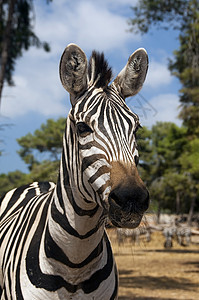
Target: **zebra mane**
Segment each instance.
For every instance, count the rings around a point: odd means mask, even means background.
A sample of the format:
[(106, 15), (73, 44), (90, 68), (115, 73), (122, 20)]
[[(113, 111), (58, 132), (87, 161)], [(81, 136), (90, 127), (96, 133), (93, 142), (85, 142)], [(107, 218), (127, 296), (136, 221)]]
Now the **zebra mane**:
[(92, 53), (92, 54), (89, 61), (88, 71), (89, 81), (89, 85), (92, 85), (96, 87), (97, 88), (106, 88), (110, 81), (112, 76), (112, 70), (109, 66), (105, 58), (104, 57), (104, 53), (100, 53), (94, 50)]

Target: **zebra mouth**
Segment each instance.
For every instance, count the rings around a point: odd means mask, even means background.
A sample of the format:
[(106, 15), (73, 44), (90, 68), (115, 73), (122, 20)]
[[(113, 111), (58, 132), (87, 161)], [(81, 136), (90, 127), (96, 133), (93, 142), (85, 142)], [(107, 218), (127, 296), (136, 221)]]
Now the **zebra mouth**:
[(132, 209), (132, 205), (127, 203), (125, 206), (121, 206), (116, 203), (110, 196), (108, 201), (109, 203), (109, 207), (108, 214), (109, 218), (113, 225), (117, 227), (134, 228), (138, 227), (141, 221), (143, 216), (143, 212), (138, 212)]

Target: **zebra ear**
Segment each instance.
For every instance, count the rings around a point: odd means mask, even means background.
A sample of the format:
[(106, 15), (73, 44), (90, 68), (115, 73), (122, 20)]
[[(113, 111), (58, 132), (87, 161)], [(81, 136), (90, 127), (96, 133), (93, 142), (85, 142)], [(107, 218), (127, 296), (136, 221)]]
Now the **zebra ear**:
[(60, 70), (60, 78), (63, 86), (71, 95), (72, 96), (76, 95), (81, 92), (87, 88), (87, 59), (85, 54), (81, 48), (74, 44), (69, 44), (64, 51), (61, 58), (59, 72)]
[(120, 93), (121, 93), (124, 98), (137, 94), (142, 87), (143, 84), (145, 80), (148, 68), (148, 56), (146, 50), (143, 48), (139, 48), (130, 56), (126, 65), (116, 78), (113, 83), (119, 92)]

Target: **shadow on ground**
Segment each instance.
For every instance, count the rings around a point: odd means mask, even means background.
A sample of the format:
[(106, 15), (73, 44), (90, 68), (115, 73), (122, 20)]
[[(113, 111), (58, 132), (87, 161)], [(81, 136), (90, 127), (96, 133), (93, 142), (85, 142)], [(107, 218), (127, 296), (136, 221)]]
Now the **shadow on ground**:
[(176, 298), (177, 299), (173, 298), (163, 298), (157, 297), (159, 298), (153, 297), (148, 297), (146, 296), (142, 297), (133, 295), (131, 296), (121, 296), (117, 299), (120, 300), (180, 300)]
[(173, 298), (166, 298), (168, 299), (157, 297), (159, 298), (154, 297), (150, 297), (144, 296), (144, 297), (132, 295), (128, 296), (121, 296), (117, 299), (120, 300), (180, 300), (176, 298), (177, 299)]
[(195, 270), (185, 271), (187, 273), (199, 273), (199, 261), (194, 261), (196, 262), (190, 261), (192, 262), (187, 261), (189, 262), (185, 262), (182, 264), (187, 265), (194, 266), (196, 269)]
[(124, 270), (120, 270), (119, 275), (120, 273), (120, 277), (119, 281), (120, 287), (129, 288), (138, 288), (142, 289), (145, 288), (149, 290), (155, 290), (159, 289), (166, 290), (177, 290), (192, 291), (195, 289), (193, 288), (198, 288), (198, 284), (192, 282), (188, 279), (182, 278), (170, 278), (166, 276), (155, 277), (153, 276), (132, 276), (132, 271), (131, 274), (126, 272), (128, 271)]
[[(150, 252), (165, 253), (175, 253), (179, 254), (177, 253), (182, 254), (199, 254), (199, 250), (190, 250), (186, 248), (187, 249), (161, 249), (141, 250), (143, 252)], [(137, 255), (137, 254), (135, 251), (134, 253)]]
[(130, 253), (122, 253), (122, 251), (116, 252), (115, 251), (114, 256), (130, 256), (128, 255), (140, 256), (144, 255), (146, 253), (166, 253), (183, 254), (199, 254), (199, 250), (190, 250), (186, 248), (184, 249), (144, 249), (134, 250)]

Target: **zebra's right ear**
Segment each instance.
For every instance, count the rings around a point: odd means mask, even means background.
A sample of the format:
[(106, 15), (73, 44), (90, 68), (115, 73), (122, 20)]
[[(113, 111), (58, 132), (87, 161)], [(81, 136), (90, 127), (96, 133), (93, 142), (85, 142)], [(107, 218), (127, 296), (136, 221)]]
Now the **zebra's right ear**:
[(63, 87), (69, 92), (71, 96), (74, 96), (80, 93), (87, 88), (87, 59), (85, 54), (81, 48), (74, 44), (69, 44), (64, 51), (61, 58), (59, 72), (60, 70), (60, 77)]

